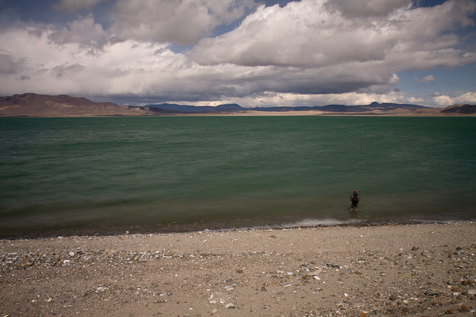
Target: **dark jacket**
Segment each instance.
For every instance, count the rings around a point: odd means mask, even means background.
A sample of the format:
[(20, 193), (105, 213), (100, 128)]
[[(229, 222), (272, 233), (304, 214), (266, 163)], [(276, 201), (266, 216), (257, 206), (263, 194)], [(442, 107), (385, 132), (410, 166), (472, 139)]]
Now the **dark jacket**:
[(352, 201), (354, 203), (358, 203), (360, 200), (360, 196), (356, 193), (355, 193), (350, 197), (350, 201)]

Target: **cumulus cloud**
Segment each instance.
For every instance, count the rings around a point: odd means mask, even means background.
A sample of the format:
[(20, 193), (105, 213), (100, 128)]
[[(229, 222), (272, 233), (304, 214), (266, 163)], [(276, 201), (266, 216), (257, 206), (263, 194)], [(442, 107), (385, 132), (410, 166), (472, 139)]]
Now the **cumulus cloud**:
[[(206, 84), (218, 79), (219, 75), (214, 76), (215, 70), (208, 70), (212, 79), (201, 83), (198, 79), (202, 74), (206, 77), (207, 71), (201, 72), (198, 65), (191, 63), (181, 54), (175, 54), (169, 50), (167, 44), (142, 43), (137, 41), (109, 42), (103, 47), (101, 54), (91, 55), (88, 49), (73, 41), (65, 42), (59, 50), (57, 44), (51, 41), (51, 36), (56, 31), (48, 28), (39, 37), (33, 28), (11, 28), (0, 33), (2, 46), (9, 47), (15, 56), (26, 57), (21, 74), (25, 80), (17, 80), (19, 75), (15, 75), (11, 66), (4, 69), (9, 70), (4, 74), (0, 74), (0, 94), (7, 95), (29, 91), (48, 94), (68, 94), (88, 96), (140, 96), (145, 98), (162, 94), (167, 98), (182, 96), (189, 98), (198, 98), (200, 91), (206, 92)], [(213, 95), (214, 91), (208, 94)]]
[(82, 72), (82, 71), (86, 70), (86, 67), (82, 65), (78, 64), (73, 64), (75, 65), (59, 65), (52, 68), (51, 71), (52, 75), (57, 78), (60, 78), (68, 76), (71, 77)]
[[(367, 104), (373, 101), (413, 103), (425, 104), (423, 98), (408, 96), (394, 88), (400, 82), (396, 72), (412, 69), (428, 70), (434, 67), (454, 68), (476, 61), (476, 53), (462, 50), (461, 40), (452, 31), (471, 22), (464, 19), (476, 10), (474, 1), (452, 0), (431, 8), (410, 7), (406, 1), (383, 1), (371, 0), (367, 3), (383, 3), (381, 9), (350, 15), (344, 11), (353, 4), (343, 1), (304, 0), (289, 3), (284, 7), (260, 7), (246, 17), (239, 27), (228, 33), (212, 38), (203, 39), (189, 51), (182, 53), (172, 52), (169, 43), (188, 44), (198, 40), (219, 24), (231, 22), (242, 15), (245, 9), (253, 6), (254, 1), (228, 0), (223, 1), (199, 0), (165, 1), (139, 0), (117, 0), (111, 27), (106, 29), (96, 22), (92, 14), (79, 18), (60, 29), (50, 25), (14, 25), (0, 31), (0, 82), (0, 94), (6, 95), (28, 91), (50, 94), (71, 94), (87, 96), (106, 96), (116, 101), (141, 102), (165, 102), (210, 103), (237, 102), (245, 106), (273, 105), (321, 105), (330, 103)], [(449, 101), (442, 96), (434, 96), (427, 104), (444, 104)]]
[[(398, 2), (384, 2), (388, 5), (381, 9), (379, 14), (367, 14), (365, 19), (350, 19), (338, 10), (329, 10), (328, 3), (321, 1), (302, 0), (301, 2), (292, 2), (282, 9), (278, 6), (269, 7), (261, 6), (254, 13), (247, 16), (240, 26), (234, 30), (218, 37), (202, 39), (187, 55), (190, 59), (204, 66), (232, 65), (251, 68), (233, 81), (243, 88), (252, 80), (254, 87), (263, 91), (273, 91), (285, 93), (312, 94), (326, 94), (352, 92), (383, 93), (389, 90), (397, 83), (394, 73), (408, 69), (424, 70), (439, 67), (452, 68), (476, 61), (476, 53), (460, 51), (453, 47), (459, 42), (458, 37), (448, 31), (461, 23), (461, 18), (476, 11), (476, 4), (471, 1), (449, 1), (439, 6), (424, 8), (411, 8), (406, 1)], [(350, 6), (349, 2), (340, 2), (331, 3)]]
[(454, 104), (451, 97), (447, 95), (441, 95), (437, 94), (436, 96), (432, 98), (433, 102), (439, 106), (448, 106)]
[(464, 59), (475, 59), (474, 54), (470, 56), (460, 56), (462, 52), (450, 49), (458, 43), (458, 37), (453, 33), (443, 34), (460, 22), (462, 17), (475, 12), (476, 4), (472, 1), (449, 1), (440, 6), (413, 9), (405, 7), (393, 10), (388, 16), (370, 19), (348, 19), (339, 11), (330, 11), (326, 9), (326, 1), (303, 0), (299, 2), (292, 2), (282, 9), (278, 6), (268, 7), (261, 6), (256, 12), (248, 16), (237, 29), (216, 38), (203, 39), (189, 54), (194, 61), (204, 65), (213, 65), (224, 63), (248, 66), (325, 67), (354, 63), (378, 65), (384, 62), (390, 72), (403, 66), (398, 63), (404, 59), (407, 68), (424, 69), (434, 67), (435, 64), (450, 65), (465, 63)]
[(22, 66), (24, 62), (23, 60), (18, 61), (16, 58), (8, 54), (1, 54), (0, 52), (0, 74), (15, 74)]
[(107, 33), (103, 28), (101, 24), (95, 23), (93, 14), (90, 14), (85, 17), (80, 17), (76, 20), (67, 24), (67, 27), (49, 34), (49, 39), (55, 43), (61, 45), (72, 43), (77, 43), (84, 47), (89, 48), (100, 49), (109, 41), (109, 37)]
[(457, 96), (442, 95), (438, 93), (434, 94), (436, 95), (432, 98), (433, 102), (439, 106), (443, 106), (444, 107), (456, 104), (471, 104), (475, 105), (476, 103), (476, 93), (472, 92), (467, 92)]
[(427, 76), (426, 76), (419, 80), (417, 80), (421, 83), (427, 82), (434, 81), (436, 80), (433, 75), (429, 75)]
[(216, 26), (223, 24), (229, 24), (242, 16), (248, 8), (256, 6), (253, 0), (167, 0), (162, 1), (148, 0), (117, 0), (115, 12), (112, 18), (114, 22), (111, 28), (119, 40), (126, 40), (130, 39), (160, 42), (170, 42), (185, 46), (196, 43), (201, 37), (209, 35)]
[(71, 11), (78, 11), (83, 9), (87, 9), (90, 10), (99, 3), (105, 1), (109, 1), (107, 0), (60, 0), (59, 2), (55, 4), (54, 8), (58, 10)]

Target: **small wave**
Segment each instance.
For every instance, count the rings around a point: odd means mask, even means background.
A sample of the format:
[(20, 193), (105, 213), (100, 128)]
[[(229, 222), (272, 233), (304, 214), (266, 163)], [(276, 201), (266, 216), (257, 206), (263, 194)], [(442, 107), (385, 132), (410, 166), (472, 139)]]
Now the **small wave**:
[(296, 222), (284, 224), (282, 228), (304, 227), (330, 226), (347, 225), (353, 225), (358, 224), (363, 222), (362, 220), (354, 219), (344, 220), (340, 220), (329, 218), (325, 219), (304, 219)]
[(282, 229), (303, 228), (322, 227), (345, 226), (359, 226), (363, 225), (366, 226), (370, 225), (373, 226), (395, 224), (432, 224), (430, 223), (439, 224), (461, 223), (470, 222), (476, 222), (476, 220), (433, 220), (411, 219), (396, 221), (368, 221), (360, 219), (355, 219), (341, 220), (330, 218), (325, 219), (305, 219), (298, 221), (277, 225), (259, 226), (228, 229), (219, 229), (215, 231), (240, 230), (272, 229)]
[(257, 226), (242, 228), (239, 229), (287, 229), (301, 227), (320, 227), (350, 225), (358, 225), (366, 222), (358, 219), (340, 220), (329, 218), (326, 219), (304, 219), (299, 221), (287, 223), (271, 225), (261, 226)]

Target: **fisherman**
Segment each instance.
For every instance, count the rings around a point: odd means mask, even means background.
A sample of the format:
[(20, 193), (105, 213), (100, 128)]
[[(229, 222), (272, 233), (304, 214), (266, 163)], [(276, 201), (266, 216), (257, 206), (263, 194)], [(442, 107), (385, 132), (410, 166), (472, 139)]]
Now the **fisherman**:
[(353, 212), (355, 207), (355, 212), (357, 212), (357, 210), (358, 204), (360, 200), (360, 196), (358, 195), (357, 190), (354, 190), (354, 192), (350, 198), (351, 204), (351, 212)]

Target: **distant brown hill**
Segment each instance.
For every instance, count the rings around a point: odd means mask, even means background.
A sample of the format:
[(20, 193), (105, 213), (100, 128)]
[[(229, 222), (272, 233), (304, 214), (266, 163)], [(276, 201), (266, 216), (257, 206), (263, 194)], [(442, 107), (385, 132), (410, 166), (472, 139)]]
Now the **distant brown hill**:
[(476, 105), (454, 105), (443, 109), (425, 107), (417, 105), (387, 104), (379, 104), (375, 102), (369, 105), (353, 106), (335, 105), (308, 107), (283, 107), (261, 108), (245, 108), (235, 104), (230, 104), (213, 107), (200, 107), (170, 104), (150, 105), (142, 107), (132, 106), (122, 106), (109, 102), (103, 102), (97, 103), (84, 98), (61, 95), (54, 96), (25, 93), (27, 94), (16, 95), (0, 98), (0, 117), (82, 117), (105, 116), (146, 116), (169, 115), (247, 115), (293, 115), (297, 114), (304, 115), (373, 115), (396, 116), (417, 116), (476, 115)]
[(61, 95), (53, 96), (30, 93), (16, 95), (0, 98), (0, 116), (17, 117), (64, 117), (87, 116), (135, 116), (154, 115), (167, 113), (171, 113), (172, 111), (154, 109), (151, 112), (148, 108), (134, 107), (125, 107), (109, 102), (104, 102), (96, 103), (85, 98), (73, 97), (66, 95)]
[(447, 114), (467, 114), (465, 115), (472, 114), (476, 114), (476, 105), (462, 104), (463, 105), (459, 104), (455, 105), (447, 107), (441, 111), (442, 113)]

